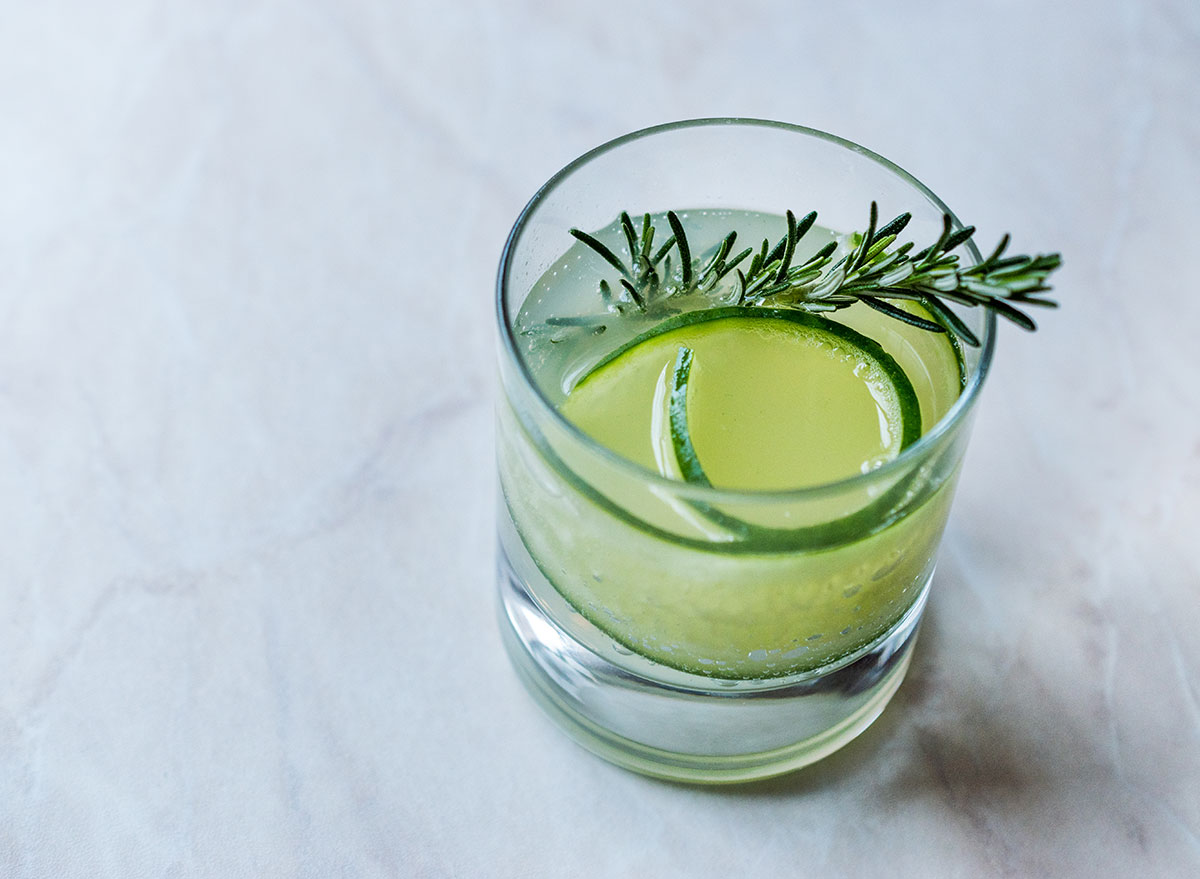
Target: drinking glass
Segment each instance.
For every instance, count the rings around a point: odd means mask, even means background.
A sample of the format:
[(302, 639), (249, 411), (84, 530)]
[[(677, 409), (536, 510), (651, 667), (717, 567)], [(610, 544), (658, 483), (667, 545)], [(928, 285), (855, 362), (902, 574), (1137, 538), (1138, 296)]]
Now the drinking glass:
[[(878, 201), (882, 218), (912, 212), (904, 238), (925, 244), (937, 239), (949, 209), (928, 188), (890, 161), (840, 137), (793, 125), (749, 119), (705, 119), (659, 126), (627, 135), (585, 154), (550, 179), (522, 211), (503, 250), (497, 285), (500, 391), (497, 409), (499, 618), (506, 649), (523, 683), (548, 714), (582, 745), (619, 765), (654, 776), (693, 782), (744, 781), (790, 771), (824, 757), (857, 736), (878, 716), (900, 685), (911, 658), (978, 395), (993, 353), (994, 316), (981, 308), (959, 313), (982, 343), (956, 349), (957, 392), (944, 415), (895, 458), (868, 472), (800, 490), (729, 490), (665, 478), (604, 448), (562, 416), (560, 406), (580, 363), (593, 362), (621, 344), (621, 332), (563, 334), (552, 339), (554, 366), (533, 355), (518, 315), (535, 287), (542, 313), (556, 313), (554, 272), (573, 242), (568, 229), (601, 229), (622, 213), (716, 210), (817, 213), (822, 226), (842, 233), (864, 228), (869, 204)], [(739, 537), (698, 531), (684, 513), (698, 509), (716, 510), (764, 526)], [(924, 366), (919, 351), (892, 352), (915, 373)], [(966, 266), (981, 260), (970, 241), (959, 256)]]

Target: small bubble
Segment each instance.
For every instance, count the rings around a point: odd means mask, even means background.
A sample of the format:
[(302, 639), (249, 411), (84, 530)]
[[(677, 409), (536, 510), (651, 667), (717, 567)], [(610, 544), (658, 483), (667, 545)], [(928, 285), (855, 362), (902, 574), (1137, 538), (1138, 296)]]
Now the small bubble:
[(629, 649), (623, 645), (617, 644), (612, 645), (615, 652), (621, 655), (628, 656), (633, 655), (633, 651)]
[(823, 633), (817, 633), (812, 635), (808, 636), (807, 641), (813, 641), (822, 639), (824, 637)]
[(850, 626), (847, 626), (838, 633), (843, 636), (849, 634), (852, 630)]
[(856, 584), (843, 590), (843, 596), (849, 598), (857, 594), (862, 588), (861, 584)]

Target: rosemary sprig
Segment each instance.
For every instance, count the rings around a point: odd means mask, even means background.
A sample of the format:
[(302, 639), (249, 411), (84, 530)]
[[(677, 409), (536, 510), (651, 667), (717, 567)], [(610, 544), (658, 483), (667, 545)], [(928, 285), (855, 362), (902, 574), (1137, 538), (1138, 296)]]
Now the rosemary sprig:
[[(989, 309), (1026, 330), (1036, 330), (1036, 324), (1022, 308), (1058, 306), (1046, 297), (1048, 276), (1062, 264), (1060, 254), (1004, 256), (1010, 240), (1006, 234), (988, 257), (976, 265), (962, 266), (955, 251), (973, 237), (974, 227), (955, 229), (950, 215), (943, 216), (943, 229), (935, 243), (914, 253), (914, 242), (897, 243), (912, 216), (906, 212), (879, 227), (878, 206), (872, 201), (866, 231), (852, 235), (850, 251), (835, 259), (839, 246), (832, 241), (799, 264), (793, 264), (799, 242), (815, 224), (818, 215), (813, 211), (799, 220), (788, 210), (786, 234), (773, 246), (765, 239), (758, 250), (749, 247), (730, 257), (737, 238), (735, 230), (726, 235), (708, 259), (694, 259), (682, 222), (673, 210), (666, 213), (672, 235), (654, 252), (655, 227), (649, 214), (642, 214), (640, 232), (627, 212), (620, 215), (620, 224), (630, 258), (628, 265), (600, 240), (574, 227), (569, 233), (620, 272), (619, 285), (629, 302), (643, 313), (666, 299), (697, 292), (710, 293), (733, 271), (736, 277), (728, 298), (737, 304), (797, 308), (809, 311), (836, 311), (860, 302), (886, 315), (925, 330), (952, 333), (971, 346), (981, 342), (947, 303)], [(601, 296), (621, 311), (610, 283), (600, 281)], [(922, 305), (930, 318), (919, 316), (895, 303), (908, 301)], [(671, 270), (671, 249), (678, 254), (678, 271)], [(738, 267), (749, 257), (751, 262), (745, 271)]]

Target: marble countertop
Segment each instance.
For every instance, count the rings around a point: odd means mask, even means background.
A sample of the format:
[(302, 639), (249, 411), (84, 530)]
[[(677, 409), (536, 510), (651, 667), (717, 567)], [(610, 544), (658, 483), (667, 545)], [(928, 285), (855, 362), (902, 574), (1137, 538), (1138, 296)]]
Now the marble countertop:
[[(1200, 876), (1200, 296), (1194, 278), (1200, 192), (1200, 6), (1191, 0), (952, 4), (636, 3), (131, 2), (22, 4), (5, 14), (0, 46), (0, 656), (0, 877), (86, 877), (1163, 876)], [(547, 177), (589, 147), (647, 124), (713, 114), (775, 118), (832, 131), (883, 153), (924, 180), (988, 240), (1012, 230), (1018, 250), (1062, 250), (1058, 311), (1032, 336), (1007, 327), (983, 401), (912, 673), (881, 721), (844, 751), (804, 772), (756, 785), (707, 790), (646, 780), (590, 757), (543, 718), (506, 663), (494, 621), (493, 290), (498, 251), (520, 208)]]

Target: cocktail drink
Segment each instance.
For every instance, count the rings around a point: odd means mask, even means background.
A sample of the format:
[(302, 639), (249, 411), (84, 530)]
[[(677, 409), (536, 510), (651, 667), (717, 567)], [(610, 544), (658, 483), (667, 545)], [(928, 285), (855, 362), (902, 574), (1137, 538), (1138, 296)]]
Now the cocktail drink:
[[(539, 702), (580, 742), (617, 763), (652, 775), (694, 781), (736, 781), (776, 774), (818, 759), (853, 738), (877, 716), (902, 680), (912, 650), (967, 438), (969, 416), (993, 350), (994, 311), (979, 307), (946, 316), (946, 303), (911, 280), (939, 259), (937, 247), (891, 260), (900, 232), (957, 250), (956, 272), (984, 262), (943, 204), (909, 175), (867, 150), (809, 129), (743, 120), (706, 120), (638, 132), (585, 156), (550, 181), (523, 212), (506, 247), (499, 278), (502, 398), (498, 406), (500, 623), (515, 667)], [(880, 227), (866, 208), (877, 202), (906, 220)], [(816, 213), (797, 221), (791, 205)], [(860, 278), (887, 283), (855, 288)]]

